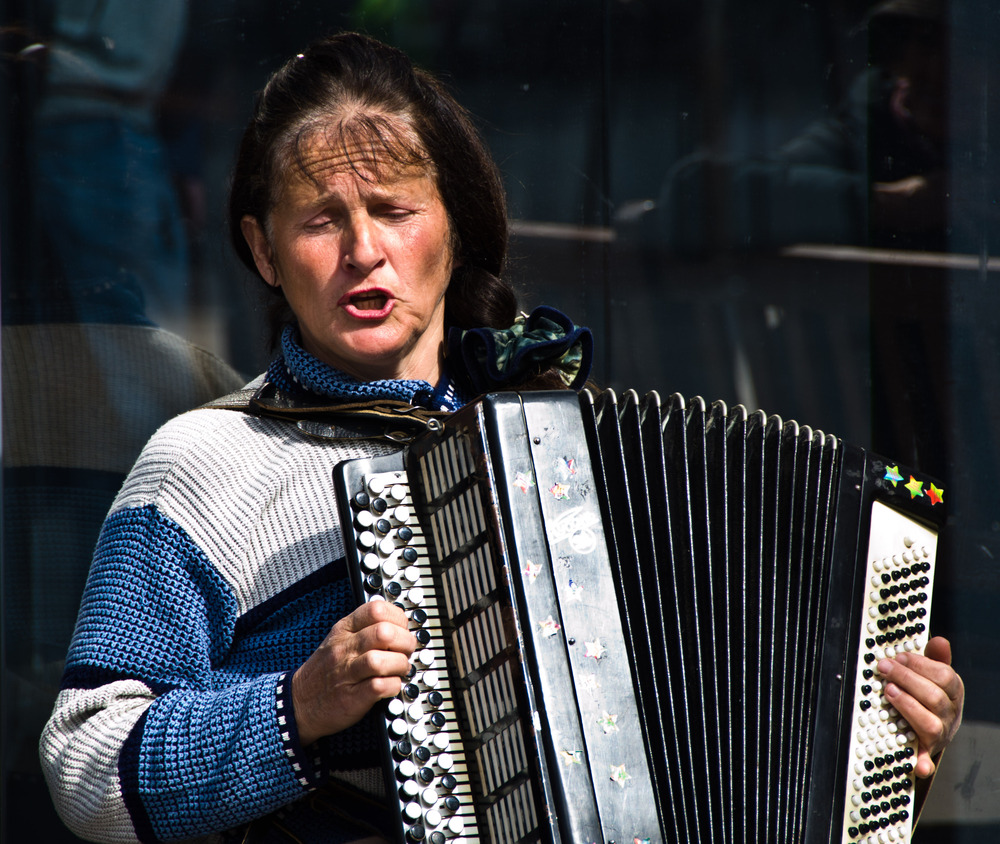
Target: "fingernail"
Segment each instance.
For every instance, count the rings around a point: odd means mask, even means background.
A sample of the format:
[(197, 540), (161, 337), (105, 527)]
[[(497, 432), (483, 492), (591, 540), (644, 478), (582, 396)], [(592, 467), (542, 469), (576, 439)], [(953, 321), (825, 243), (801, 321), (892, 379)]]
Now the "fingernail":
[(899, 695), (900, 691), (899, 687), (892, 683), (887, 683), (884, 689), (883, 694), (891, 700), (895, 698)]
[(903, 665), (908, 665), (909, 659), (909, 654), (905, 652), (901, 652), (895, 657), (896, 661)]
[(877, 665), (877, 670), (881, 675), (886, 676), (891, 672), (893, 665), (893, 661), (889, 659), (881, 659)]

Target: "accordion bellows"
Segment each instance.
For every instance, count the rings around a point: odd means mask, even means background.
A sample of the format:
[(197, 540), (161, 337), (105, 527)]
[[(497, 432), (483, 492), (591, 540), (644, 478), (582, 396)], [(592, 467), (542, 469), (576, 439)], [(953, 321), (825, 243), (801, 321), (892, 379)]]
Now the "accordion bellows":
[(394, 600), (405, 608), (421, 644), (402, 695), (385, 706), (386, 771), (396, 792), (400, 840), (411, 842), (801, 842), (908, 840), (912, 825), (914, 735), (881, 695), (874, 663), (884, 654), (921, 649), (926, 642), (936, 535), (943, 518), (943, 492), (934, 483), (823, 433), (722, 403), (610, 393), (494, 393), (463, 410), (395, 456), (342, 464), (335, 472), (358, 600)]

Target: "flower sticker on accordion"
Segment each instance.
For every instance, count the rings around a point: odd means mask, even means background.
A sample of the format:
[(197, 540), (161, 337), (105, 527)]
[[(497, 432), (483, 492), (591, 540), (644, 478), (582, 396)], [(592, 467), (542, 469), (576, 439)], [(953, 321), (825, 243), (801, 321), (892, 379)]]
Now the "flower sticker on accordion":
[(560, 515), (550, 530), (549, 537), (553, 545), (566, 540), (574, 552), (581, 555), (592, 553), (597, 546), (600, 530), (594, 531), (600, 524), (600, 513), (582, 506), (569, 508)]

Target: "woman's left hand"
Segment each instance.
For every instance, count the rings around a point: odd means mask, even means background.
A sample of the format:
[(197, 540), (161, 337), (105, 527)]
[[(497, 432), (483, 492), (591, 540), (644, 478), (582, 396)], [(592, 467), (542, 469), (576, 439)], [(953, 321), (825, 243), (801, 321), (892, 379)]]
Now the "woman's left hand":
[(961, 724), (964, 699), (964, 685), (961, 678), (951, 666), (952, 655), (949, 640), (936, 636), (928, 642), (923, 655), (908, 653), (899, 654), (893, 659), (882, 659), (877, 667), (886, 684), (883, 693), (894, 708), (904, 717), (918, 737), (919, 746), (915, 770), (916, 777), (930, 777), (935, 771), (934, 758), (949, 744)]

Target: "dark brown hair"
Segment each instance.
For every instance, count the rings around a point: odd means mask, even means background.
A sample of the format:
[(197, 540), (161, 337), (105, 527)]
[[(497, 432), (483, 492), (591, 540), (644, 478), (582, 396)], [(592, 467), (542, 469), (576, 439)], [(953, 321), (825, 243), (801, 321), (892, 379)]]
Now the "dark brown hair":
[[(243, 216), (253, 216), (264, 226), (284, 184), (288, 167), (301, 166), (300, 152), (303, 142), (318, 132), (326, 132), (333, 142), (348, 146), (357, 145), (404, 164), (426, 166), (435, 177), (451, 225), (455, 267), (446, 296), (446, 327), (508, 327), (518, 314), (514, 289), (502, 278), (508, 239), (506, 201), (499, 173), (469, 115), (433, 76), (415, 67), (401, 51), (359, 34), (343, 33), (316, 42), (277, 71), (257, 97), (254, 112), (242, 138), (232, 178), (229, 200), (230, 238), (238, 256), (251, 271), (260, 276), (240, 227)], [(275, 336), (289, 316), (287, 309), (277, 317)], [(418, 145), (414, 144), (407, 128), (415, 134)], [(283, 298), (280, 289), (267, 288)]]

